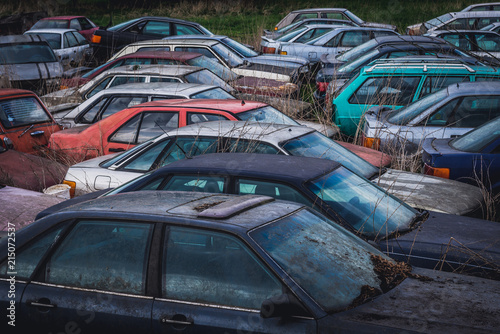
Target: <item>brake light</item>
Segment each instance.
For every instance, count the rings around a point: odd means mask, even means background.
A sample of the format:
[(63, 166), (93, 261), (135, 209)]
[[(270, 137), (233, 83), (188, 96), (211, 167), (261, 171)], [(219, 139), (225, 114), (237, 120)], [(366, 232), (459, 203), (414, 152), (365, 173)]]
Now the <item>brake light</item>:
[(70, 198), (73, 198), (75, 194), (76, 184), (76, 182), (71, 181), (67, 181), (65, 180), (61, 183), (69, 185), (70, 187), (69, 191), (70, 193)]
[(449, 168), (438, 168), (430, 166), (426, 164), (424, 164), (424, 174), (439, 177), (449, 179), (450, 172)]
[(317, 80), (316, 84), (317, 90), (322, 93), (326, 93), (329, 83), (330, 82), (318, 82)]
[(376, 149), (374, 150), (379, 150), (380, 148), (380, 142), (381, 142), (379, 138), (364, 137), (364, 135), (362, 139), (363, 143), (363, 146), (369, 148)]
[(262, 52), (265, 53), (274, 54), (276, 52), (276, 48), (270, 47), (262, 47)]
[(99, 44), (101, 41), (101, 36), (95, 35), (93, 35), (91, 39), (91, 42), (97, 44)]

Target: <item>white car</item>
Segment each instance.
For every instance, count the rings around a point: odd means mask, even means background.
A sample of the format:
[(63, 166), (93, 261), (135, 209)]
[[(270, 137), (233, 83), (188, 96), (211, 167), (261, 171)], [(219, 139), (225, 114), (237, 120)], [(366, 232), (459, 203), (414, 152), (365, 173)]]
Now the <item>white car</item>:
[(92, 53), (92, 49), (88, 41), (75, 29), (68, 29), (53, 28), (49, 29), (41, 29), (29, 30), (24, 33), (26, 35), (39, 35), (46, 39), (49, 44), (52, 48), (66, 70), (67, 68), (79, 66), (90, 60)]
[(103, 156), (74, 165), (69, 168), (64, 182), (72, 186), (76, 195), (117, 186), (164, 165), (174, 161), (205, 153), (230, 152), (247, 152), (315, 157), (337, 161), (354, 172), (372, 181), (414, 207), (436, 211), (462, 215), (478, 210), (483, 202), (483, 195), (479, 188), (462, 182), (392, 169), (380, 169), (364, 160), (338, 143), (307, 127), (284, 124), (254, 123), (243, 121), (222, 121), (193, 124), (170, 131), (118, 155)]
[(450, 12), (422, 23), (415, 24), (407, 27), (406, 30), (406, 34), (411, 35), (421, 35), (436, 30), (478, 30), (492, 23), (500, 21), (500, 11), (464, 11), (460, 12)]

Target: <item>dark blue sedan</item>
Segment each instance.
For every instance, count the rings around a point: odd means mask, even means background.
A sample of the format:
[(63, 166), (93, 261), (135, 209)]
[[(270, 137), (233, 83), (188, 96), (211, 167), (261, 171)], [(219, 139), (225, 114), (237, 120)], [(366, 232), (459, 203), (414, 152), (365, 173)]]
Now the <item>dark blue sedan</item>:
[(0, 324), (2, 333), (208, 333), (384, 333), (450, 332), (461, 333), (495, 333), (500, 327), (500, 282), (448, 273), (412, 269), (403, 263), (398, 264), (341, 227), (302, 205), (257, 195), (238, 196), (164, 191), (145, 191), (108, 196), (76, 205), (42, 219), (0, 241), (0, 307), (4, 316)]
[(500, 117), (498, 117), (455, 139), (429, 139), (424, 142), (422, 158), (424, 163), (424, 169), (426, 174), (457, 180), (475, 185), (479, 185), (492, 192), (494, 195), (500, 193)]

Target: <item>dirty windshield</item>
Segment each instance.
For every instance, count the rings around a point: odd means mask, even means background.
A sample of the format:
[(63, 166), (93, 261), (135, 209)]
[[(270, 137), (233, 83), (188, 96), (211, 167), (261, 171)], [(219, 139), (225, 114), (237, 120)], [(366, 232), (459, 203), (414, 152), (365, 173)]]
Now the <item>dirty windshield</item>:
[(237, 114), (239, 119), (245, 121), (255, 121), (265, 123), (285, 124), (290, 125), (299, 125), (298, 123), (286, 115), (282, 113), (273, 107), (271, 106), (267, 106), (259, 108), (240, 113)]
[(283, 146), (284, 149), (294, 156), (302, 156), (332, 160), (340, 163), (354, 172), (368, 179), (377, 174), (378, 174), (379, 169), (334, 141), (324, 136), (317, 132), (311, 132), (301, 137), (295, 138), (286, 142)]
[(50, 47), (45, 41), (41, 43), (11, 44), (3, 44), (0, 48), (0, 65), (17, 64), (33, 63), (48, 62), (58, 62), (58, 60)]
[(307, 183), (307, 188), (326, 203), (340, 216), (355, 229), (361, 234), (370, 239), (380, 239), (390, 235), (396, 232), (403, 232), (409, 230), (414, 219), (419, 213), (399, 200), (398, 200), (371, 182), (351, 172), (344, 167), (340, 167), (321, 177)]
[(337, 311), (347, 308), (361, 293), (363, 286), (378, 288), (380, 283), (371, 260), (372, 253), (384, 258), (388, 258), (365, 242), (359, 239), (339, 226), (307, 210), (302, 210), (292, 215), (251, 231), (250, 235), (282, 268), (286, 272), (326, 311)]

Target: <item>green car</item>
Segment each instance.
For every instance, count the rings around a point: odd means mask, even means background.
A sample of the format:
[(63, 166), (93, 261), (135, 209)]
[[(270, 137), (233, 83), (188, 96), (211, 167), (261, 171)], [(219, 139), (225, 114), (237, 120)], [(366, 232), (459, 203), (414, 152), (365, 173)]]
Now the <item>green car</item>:
[(455, 61), (434, 60), (405, 62), (393, 60), (394, 61), (377, 61), (365, 67), (356, 75), (344, 84), (334, 82), (329, 100), (332, 101), (332, 119), (344, 135), (353, 136), (361, 129), (360, 124), (364, 113), (373, 107), (387, 107), (393, 109), (397, 109), (451, 84), (463, 82), (474, 81), (500, 80), (500, 70), (494, 67), (481, 65), (471, 65)]

